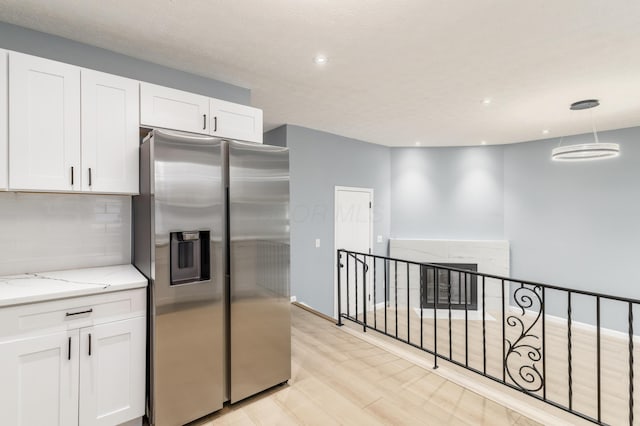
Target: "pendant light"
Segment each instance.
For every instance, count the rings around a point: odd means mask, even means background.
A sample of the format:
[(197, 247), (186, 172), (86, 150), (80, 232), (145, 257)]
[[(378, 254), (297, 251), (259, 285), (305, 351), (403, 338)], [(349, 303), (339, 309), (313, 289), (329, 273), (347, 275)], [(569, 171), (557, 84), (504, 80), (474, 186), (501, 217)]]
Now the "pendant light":
[[(598, 137), (592, 115), (591, 117), (592, 127), (595, 143), (568, 145), (570, 146), (558, 146), (552, 150), (552, 160), (557, 161), (577, 161), (596, 160), (617, 157), (620, 151), (617, 143), (600, 143)], [(595, 99), (590, 99), (573, 103), (570, 107), (571, 110), (581, 110), (590, 109), (599, 106), (599, 101)]]

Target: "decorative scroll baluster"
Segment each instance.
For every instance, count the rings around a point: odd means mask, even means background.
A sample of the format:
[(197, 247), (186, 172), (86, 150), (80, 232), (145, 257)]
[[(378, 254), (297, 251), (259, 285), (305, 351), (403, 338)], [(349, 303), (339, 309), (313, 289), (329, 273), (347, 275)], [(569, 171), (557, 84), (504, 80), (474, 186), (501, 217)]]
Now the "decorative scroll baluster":
[[(506, 338), (507, 349), (505, 357), (505, 367), (506, 373), (513, 383), (522, 389), (531, 392), (536, 392), (544, 387), (544, 377), (536, 364), (542, 360), (542, 352), (541, 339), (533, 330), (541, 317), (543, 310), (542, 290), (540, 286), (527, 287), (522, 284), (514, 293), (514, 301), (520, 309), (520, 318), (515, 314), (509, 315), (506, 320), (507, 326), (519, 329), (519, 335), (513, 340)], [(526, 327), (525, 323), (526, 309), (534, 309), (538, 307), (536, 318)]]

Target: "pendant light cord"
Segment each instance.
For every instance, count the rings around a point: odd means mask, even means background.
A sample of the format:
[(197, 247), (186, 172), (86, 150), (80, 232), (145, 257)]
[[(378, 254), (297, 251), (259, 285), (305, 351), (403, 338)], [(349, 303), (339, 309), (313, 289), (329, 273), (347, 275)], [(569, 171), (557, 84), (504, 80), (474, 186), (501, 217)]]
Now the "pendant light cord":
[(594, 135), (595, 143), (599, 143), (599, 141), (596, 129), (595, 122), (593, 118), (593, 109), (589, 112), (591, 112), (591, 120), (593, 133)]

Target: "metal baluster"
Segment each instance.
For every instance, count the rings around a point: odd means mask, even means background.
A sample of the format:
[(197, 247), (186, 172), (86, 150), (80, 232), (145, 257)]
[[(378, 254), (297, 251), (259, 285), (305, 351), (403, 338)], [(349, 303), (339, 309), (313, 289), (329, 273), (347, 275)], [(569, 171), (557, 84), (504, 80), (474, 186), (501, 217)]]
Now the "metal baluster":
[(337, 282), (338, 290), (337, 288), (338, 302), (338, 316), (337, 321), (338, 319), (337, 325), (342, 327), (342, 323), (341, 300), (341, 266), (342, 252), (338, 249), (337, 256)]
[(377, 331), (377, 315), (376, 294), (376, 268), (377, 258), (373, 256), (373, 303), (374, 323), (374, 327)]
[(420, 346), (423, 350), (423, 302), (425, 299), (425, 290), (424, 285), (426, 282), (426, 278), (424, 275), (424, 268), (421, 264), (419, 267), (420, 273), (420, 307), (419, 305), (420, 311)]
[(396, 259), (394, 269), (395, 283), (394, 287), (395, 295), (395, 336), (397, 339), (398, 335), (398, 291), (397, 284), (398, 286), (397, 273), (397, 261)]
[(438, 267), (433, 267), (434, 275), (434, 283), (435, 283), (433, 300), (434, 318), (434, 369), (438, 369), (437, 360), (437, 295), (439, 292), (439, 280)]
[(467, 297), (467, 273), (464, 273), (464, 297), (465, 319), (465, 366), (468, 367), (468, 313), (467, 302), (468, 304)]
[(387, 269), (388, 259), (384, 259), (384, 313), (384, 327), (385, 335), (387, 332), (387, 311), (388, 299), (387, 278)]
[(452, 359), (452, 323), (451, 300), (451, 270), (447, 269), (447, 277), (448, 281), (447, 285), (448, 297), (447, 296), (448, 304), (448, 323), (449, 345), (449, 359)]
[(634, 418), (634, 355), (633, 326), (633, 305), (630, 301), (628, 304), (628, 324), (629, 346), (629, 362), (628, 360), (629, 370), (629, 424), (633, 426)]
[(597, 416), (598, 422), (601, 422), (601, 328), (601, 313), (600, 298), (598, 295), (596, 298), (596, 308), (597, 336)]
[(358, 261), (357, 255), (354, 253), (352, 254), (354, 266), (354, 278), (355, 283), (354, 288), (354, 297), (355, 311), (354, 316), (357, 322), (358, 318), (358, 312), (359, 314), (358, 305), (358, 286), (359, 282), (358, 277), (358, 264), (357, 259)]
[(410, 318), (409, 314), (410, 310), (410, 281), (409, 276), (410, 270), (409, 263), (406, 264), (407, 282), (407, 342), (411, 342), (410, 335)]
[(501, 280), (502, 308), (502, 362), (503, 366), (502, 371), (502, 377), (503, 375), (502, 381), (506, 383), (506, 370), (505, 347), (505, 296), (504, 279)]
[(569, 410), (572, 410), (573, 401), (572, 378), (572, 343), (571, 339), (572, 335), (571, 328), (571, 317), (572, 313), (571, 300), (571, 292), (569, 291), (567, 292), (568, 302), (568, 312), (567, 310), (568, 327), (567, 335), (568, 341), (568, 386)]
[(345, 252), (346, 266), (346, 305), (347, 317), (350, 318), (350, 299), (349, 301), (350, 286), (351, 282), (350, 281), (350, 270), (349, 261), (350, 255), (349, 257), (349, 252)]
[(485, 310), (486, 312), (485, 305), (485, 276), (482, 276), (482, 330), (483, 352), (483, 374), (487, 375), (486, 374), (486, 323)]
[(542, 303), (541, 307), (542, 313), (542, 366), (543, 374), (542, 372), (543, 380), (543, 400), (547, 401), (546, 400), (546, 346), (545, 317), (546, 316), (545, 309), (545, 287), (541, 287), (542, 297)]
[(368, 256), (363, 255), (363, 262), (362, 266), (363, 276), (363, 331), (366, 332), (367, 324), (367, 318), (366, 316), (367, 312), (366, 303), (368, 294), (367, 290), (366, 277), (367, 269), (368, 269), (366, 261)]

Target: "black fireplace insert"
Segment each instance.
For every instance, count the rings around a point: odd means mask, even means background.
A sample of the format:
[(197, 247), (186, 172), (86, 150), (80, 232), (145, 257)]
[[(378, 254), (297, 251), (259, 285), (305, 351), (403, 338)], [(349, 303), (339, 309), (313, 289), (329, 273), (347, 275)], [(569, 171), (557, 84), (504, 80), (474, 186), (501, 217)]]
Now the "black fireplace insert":
[[(450, 305), (452, 309), (465, 309), (465, 300), (467, 310), (477, 310), (477, 276), (473, 274), (468, 274), (436, 268), (433, 266), (422, 265), (420, 272), (421, 298), (421, 309), (434, 308), (434, 296), (437, 286), (437, 309), (448, 309)], [(457, 263), (435, 263), (432, 265), (437, 265), (477, 272), (477, 264)]]

